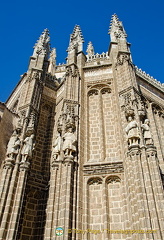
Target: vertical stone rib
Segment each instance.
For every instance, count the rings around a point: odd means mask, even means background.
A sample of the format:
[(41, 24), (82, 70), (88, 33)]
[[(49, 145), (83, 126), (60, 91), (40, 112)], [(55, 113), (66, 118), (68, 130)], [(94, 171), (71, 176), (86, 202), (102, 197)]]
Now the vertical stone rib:
[(1, 223), (0, 240), (2, 240), (6, 239), (6, 238), (8, 223), (7, 219), (10, 219), (10, 213), (11, 205), (14, 193), (15, 193), (15, 189), (17, 180), (18, 164), (17, 162), (13, 171), (11, 180), (9, 189), (8, 193), (9, 192), (5, 206), (3, 217)]
[(157, 110), (154, 114), (155, 122), (156, 122), (156, 126), (158, 134), (160, 146), (163, 159), (164, 159), (164, 142), (161, 140), (164, 140), (162, 137), (163, 135), (163, 133), (160, 121), (159, 113)]
[(9, 188), (11, 175), (13, 170), (13, 166), (9, 167), (5, 167), (2, 172), (2, 177), (0, 191), (0, 223), (3, 216), (6, 200)]
[(163, 163), (162, 153), (160, 145), (159, 137), (157, 133), (158, 133), (158, 131), (154, 115), (152, 108), (152, 103), (150, 103), (147, 110), (148, 115), (148, 119), (150, 119), (151, 125), (152, 134), (153, 134), (154, 145), (157, 146), (158, 154), (159, 162), (162, 163)]
[[(133, 195), (132, 193), (133, 199), (133, 206), (134, 206), (133, 210), (132, 215), (134, 215), (134, 219), (133, 228), (131, 228), (135, 230), (137, 229), (141, 229), (140, 223), (139, 220), (140, 219), (139, 212), (139, 208), (137, 199), (138, 193), (138, 189), (137, 187), (138, 183), (140, 180), (138, 176), (138, 168), (137, 170), (138, 163), (140, 159), (140, 152), (139, 147), (136, 147), (130, 150), (131, 162), (132, 167), (133, 171), (133, 173), (131, 173), (133, 178)], [(141, 236), (138, 234), (136, 233), (132, 235), (136, 238), (134, 239), (141, 239)]]
[[(60, 206), (61, 190), (61, 183), (62, 177), (61, 179), (62, 170), (61, 163), (59, 163), (59, 170), (58, 170), (59, 172), (57, 176), (56, 183), (56, 189), (55, 196), (56, 196), (54, 204), (55, 205), (54, 208), (54, 218), (53, 222), (54, 224), (54, 228), (60, 227), (59, 226), (59, 220), (60, 210)], [(54, 237), (51, 239), (55, 240), (56, 238), (55, 234)], [(53, 185), (53, 182), (52, 183)]]
[(89, 95), (87, 92), (87, 113), (86, 120), (87, 118), (86, 126), (87, 132), (86, 130), (87, 138), (87, 142), (86, 140), (87, 144), (85, 146), (87, 150), (86, 158), (88, 162), (90, 158), (90, 153), (91, 155), (90, 150), (90, 143), (89, 145), (90, 141), (90, 132), (89, 127), (90, 129), (89, 116), (90, 105), (89, 102)]
[(103, 195), (103, 199), (104, 205), (103, 203), (104, 207), (104, 213), (103, 215), (104, 219), (103, 223), (104, 221), (104, 226), (103, 226), (105, 230), (102, 235), (104, 240), (108, 240), (109, 238), (108, 230), (106, 229), (109, 229), (109, 222), (108, 215), (109, 211), (107, 202), (108, 200), (107, 193), (108, 195), (107, 191), (106, 187), (107, 189), (106, 183), (104, 178), (102, 186), (103, 190), (102, 188)]
[[(73, 186), (72, 188), (73, 192), (73, 196), (72, 205), (73, 203), (72, 210), (72, 229), (74, 229), (78, 228), (78, 224), (76, 223), (77, 217), (77, 213), (78, 211), (77, 206), (77, 202), (79, 198), (78, 197), (77, 191), (78, 183), (78, 174), (77, 165), (76, 165), (73, 173), (74, 177)], [(72, 234), (72, 240), (74, 239), (74, 240), (78, 239), (76, 237), (76, 233)]]
[(104, 119), (104, 114), (103, 109), (104, 111), (103, 105), (103, 101), (102, 92), (99, 92), (99, 101), (100, 117), (100, 127), (101, 143), (101, 160), (99, 161), (104, 161), (106, 157), (106, 149), (105, 145), (106, 147), (105, 136), (105, 131), (104, 126), (105, 128)]
[[(145, 184), (144, 189), (146, 193), (146, 198), (145, 200), (147, 203), (148, 214), (146, 224), (146, 228), (150, 227), (151, 230), (156, 230), (158, 227), (158, 218), (156, 214), (157, 214), (156, 209), (156, 205), (154, 201), (154, 196), (152, 184), (151, 180), (150, 173), (149, 165), (146, 152), (144, 147), (142, 151), (143, 156), (142, 160), (143, 164), (143, 170), (144, 186)], [(154, 239), (161, 239), (160, 233), (157, 230), (157, 233), (147, 234), (147, 236), (151, 237)]]
[[(136, 163), (136, 167), (134, 170), (136, 173), (137, 178), (136, 185), (137, 198), (138, 204), (139, 222), (139, 229), (145, 229), (146, 226), (148, 228), (146, 229), (151, 229), (150, 221), (148, 219), (150, 218), (149, 213), (149, 211), (146, 199), (145, 187), (147, 187), (144, 184), (144, 173), (142, 163), (143, 165), (142, 160), (141, 158), (142, 154), (141, 151), (137, 162)], [(152, 236), (152, 234), (148, 234), (146, 233), (141, 235), (144, 236), (148, 238), (151, 238)]]
[(129, 224), (129, 229), (133, 229), (135, 221), (135, 217), (134, 216), (135, 212), (134, 205), (134, 197), (135, 199), (134, 192), (134, 181), (133, 170), (131, 160), (132, 162), (130, 155), (129, 155), (127, 159), (128, 159), (128, 165), (126, 169), (127, 171), (127, 175), (126, 173), (127, 179), (127, 192), (129, 196), (129, 204), (128, 209), (129, 207), (129, 211), (130, 219), (129, 217), (130, 223), (129, 221), (130, 226)]
[(55, 222), (54, 215), (55, 211), (54, 207), (56, 198), (56, 191), (57, 177), (58, 165), (53, 164), (51, 171), (51, 177), (52, 175), (50, 182), (49, 198), (47, 206), (47, 216), (45, 230), (45, 240), (48, 240), (54, 237), (54, 231), (55, 233), (54, 224), (54, 220)]
[(164, 202), (163, 189), (160, 175), (159, 171), (159, 167), (157, 164), (156, 151), (155, 147), (151, 146), (153, 147), (148, 147), (146, 150), (147, 155), (148, 163), (150, 178), (152, 186), (152, 191), (154, 204), (156, 213), (157, 223), (156, 227), (158, 227), (159, 234), (161, 237), (161, 239), (164, 238), (164, 233), (162, 233), (162, 231), (164, 228), (164, 210), (163, 212), (164, 206)]
[(70, 239), (71, 239), (71, 233), (68, 233), (68, 229), (71, 229), (72, 227), (71, 220), (73, 219), (71, 218), (72, 212), (72, 178), (73, 162), (69, 160), (71, 159), (65, 159), (67, 169), (66, 180), (66, 184), (65, 201), (65, 205), (64, 222), (64, 226), (65, 234), (63, 236), (63, 240)]
[(19, 174), (17, 187), (14, 200), (13, 208), (10, 220), (9, 229), (7, 235), (6, 240), (10, 240), (11, 239), (15, 240), (17, 236), (17, 232), (19, 223), (19, 219), (22, 207), (24, 195), (26, 187), (27, 177), (28, 169), (30, 164), (27, 162), (28, 163), (23, 163), (21, 167), (20, 165), (20, 174)]

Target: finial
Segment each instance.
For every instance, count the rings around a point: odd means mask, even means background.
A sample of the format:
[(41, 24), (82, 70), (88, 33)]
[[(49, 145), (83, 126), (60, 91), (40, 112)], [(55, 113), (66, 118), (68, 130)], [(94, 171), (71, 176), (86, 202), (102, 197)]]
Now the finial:
[(109, 33), (111, 37), (111, 41), (114, 42), (118, 42), (118, 39), (126, 39), (127, 37), (127, 35), (124, 29), (122, 22), (120, 21), (119, 20), (118, 16), (115, 14), (113, 14), (111, 20), (110, 24)]
[(33, 56), (35, 57), (39, 55), (45, 55), (46, 58), (48, 58), (48, 56), (50, 49), (50, 42), (49, 31), (47, 28), (45, 29), (44, 30), (40, 36), (38, 41), (36, 43), (34, 47), (34, 49)]
[(91, 40), (88, 44), (86, 52), (89, 53), (86, 55), (90, 56), (94, 55), (94, 48), (92, 43)]
[(70, 51), (76, 48), (78, 52), (82, 51), (82, 47), (84, 40), (82, 33), (82, 32), (79, 25), (75, 25), (73, 32), (70, 36), (70, 41), (69, 46), (67, 51), (69, 52)]

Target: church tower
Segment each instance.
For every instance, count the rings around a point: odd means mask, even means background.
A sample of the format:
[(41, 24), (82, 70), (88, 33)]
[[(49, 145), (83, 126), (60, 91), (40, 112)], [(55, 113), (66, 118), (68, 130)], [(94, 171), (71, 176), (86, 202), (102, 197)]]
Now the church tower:
[(66, 64), (56, 65), (56, 48), (50, 48), (49, 30), (45, 29), (34, 47), (27, 72), (23, 75), (6, 103), (0, 103), (0, 150), (1, 154), (0, 209), (0, 240), (115, 240), (164, 240), (164, 194), (163, 190), (164, 168), (164, 86), (155, 79), (134, 65), (131, 54), (126, 32), (121, 22), (115, 13), (112, 17), (109, 32), (111, 40), (108, 51), (100, 54), (95, 53), (93, 43), (89, 42), (86, 50), (87, 54), (83, 52), (84, 39), (79, 25), (75, 26), (71, 35), (67, 52)]

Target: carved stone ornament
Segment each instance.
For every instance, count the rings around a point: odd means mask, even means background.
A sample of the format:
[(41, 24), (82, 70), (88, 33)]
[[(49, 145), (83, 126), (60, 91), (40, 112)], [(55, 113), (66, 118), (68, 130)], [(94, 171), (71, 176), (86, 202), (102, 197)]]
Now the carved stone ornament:
[(130, 115), (128, 118), (128, 122), (129, 122), (126, 128), (125, 129), (127, 136), (129, 146), (139, 145), (137, 144), (139, 144), (140, 136), (138, 124)]
[(143, 131), (143, 136), (145, 141), (145, 145), (149, 145), (149, 144), (153, 145), (153, 140), (150, 128), (150, 121), (147, 119), (145, 119), (144, 124), (141, 125), (141, 127)]
[(125, 109), (125, 115), (127, 119), (130, 117), (134, 118), (135, 113), (134, 115), (134, 109), (132, 109), (132, 108), (127, 106)]
[(36, 122), (37, 116), (35, 112), (31, 112), (31, 113), (28, 119), (28, 125), (27, 130), (28, 134), (30, 134), (34, 133), (35, 129)]
[(100, 178), (93, 178), (88, 181), (88, 185), (97, 185), (102, 184), (102, 179)]
[(26, 115), (26, 110), (22, 110), (19, 114), (19, 118), (18, 123), (17, 125), (19, 126), (17, 127), (21, 129), (24, 123)]
[(62, 139), (61, 135), (61, 131), (59, 128), (57, 134), (53, 147), (53, 151), (52, 154), (54, 160), (58, 160), (58, 158), (61, 152)]
[(111, 184), (120, 183), (121, 181), (119, 177), (117, 176), (110, 176), (106, 181), (107, 184)]
[(104, 88), (101, 90), (101, 94), (106, 94), (111, 93), (111, 89), (109, 88)]
[(68, 66), (66, 69), (66, 76), (72, 75), (72, 68)]
[(94, 55), (94, 48), (92, 44), (92, 42), (89, 42), (88, 44), (87, 51), (86, 51), (88, 56), (90, 56)]
[(126, 62), (128, 62), (129, 64), (130, 60), (130, 55), (127, 53), (123, 53), (119, 54), (119, 55), (117, 59), (117, 64), (115, 65), (122, 65)]
[(98, 95), (98, 90), (97, 89), (93, 89), (88, 92), (88, 96)]
[(34, 145), (35, 147), (34, 140), (34, 134), (31, 134), (31, 136), (26, 137), (23, 142), (23, 147), (21, 153), (22, 157), (22, 161), (20, 162), (26, 162), (31, 159), (33, 150), (34, 150)]
[(20, 139), (19, 139), (17, 130), (14, 130), (14, 131), (11, 137), (10, 138), (9, 143), (8, 141), (6, 156), (11, 159), (15, 159), (17, 154), (18, 154), (18, 153), (20, 146)]
[(138, 93), (135, 93), (135, 98), (134, 103), (135, 101), (138, 110), (138, 114), (139, 114), (141, 120), (143, 120), (146, 114), (146, 112), (144, 102), (141, 97)]
[(33, 57), (37, 57), (39, 55), (46, 55), (46, 57), (48, 56), (50, 49), (50, 40), (49, 33), (48, 29), (45, 29), (41, 35), (39, 39), (35, 45), (34, 48)]
[(69, 46), (67, 50), (69, 52), (73, 50), (74, 49), (76, 49), (78, 51), (82, 51), (82, 43), (84, 42), (84, 38), (83, 38), (81, 30), (79, 25), (76, 25), (74, 29), (72, 35), (71, 33), (70, 39)]
[(71, 125), (70, 123), (68, 126), (67, 124), (66, 132), (63, 136), (63, 151), (65, 156), (72, 156), (72, 154), (76, 152), (76, 148), (77, 140), (75, 135), (73, 131), (74, 130), (72, 126)]

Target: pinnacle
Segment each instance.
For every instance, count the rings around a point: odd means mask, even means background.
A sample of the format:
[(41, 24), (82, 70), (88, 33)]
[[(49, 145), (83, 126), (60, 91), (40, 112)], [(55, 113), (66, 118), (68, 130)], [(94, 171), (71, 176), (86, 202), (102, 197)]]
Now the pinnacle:
[(93, 45), (91, 41), (89, 41), (88, 44), (86, 52), (88, 53), (88, 56), (90, 56), (94, 55), (94, 49)]
[(123, 37), (126, 38), (127, 36), (127, 35), (124, 29), (122, 22), (120, 21), (119, 20), (118, 16), (115, 14), (113, 14), (110, 22), (110, 25), (108, 34), (111, 34), (112, 32)]
[(81, 30), (80, 25), (78, 25), (76, 24), (73, 30), (73, 33), (71, 35), (71, 39), (75, 38), (78, 34), (82, 42), (84, 42), (84, 38)]
[(49, 31), (47, 28), (45, 29), (44, 30), (37, 41), (34, 47), (34, 51), (33, 55), (35, 55), (39, 52), (42, 52), (43, 55), (45, 53), (47, 55), (49, 54), (50, 48), (50, 42)]
[(110, 23), (109, 32), (108, 31), (109, 35), (111, 31), (113, 25), (117, 26), (121, 26), (120, 25), (121, 22), (120, 22), (118, 17), (116, 13), (115, 12), (112, 16)]

